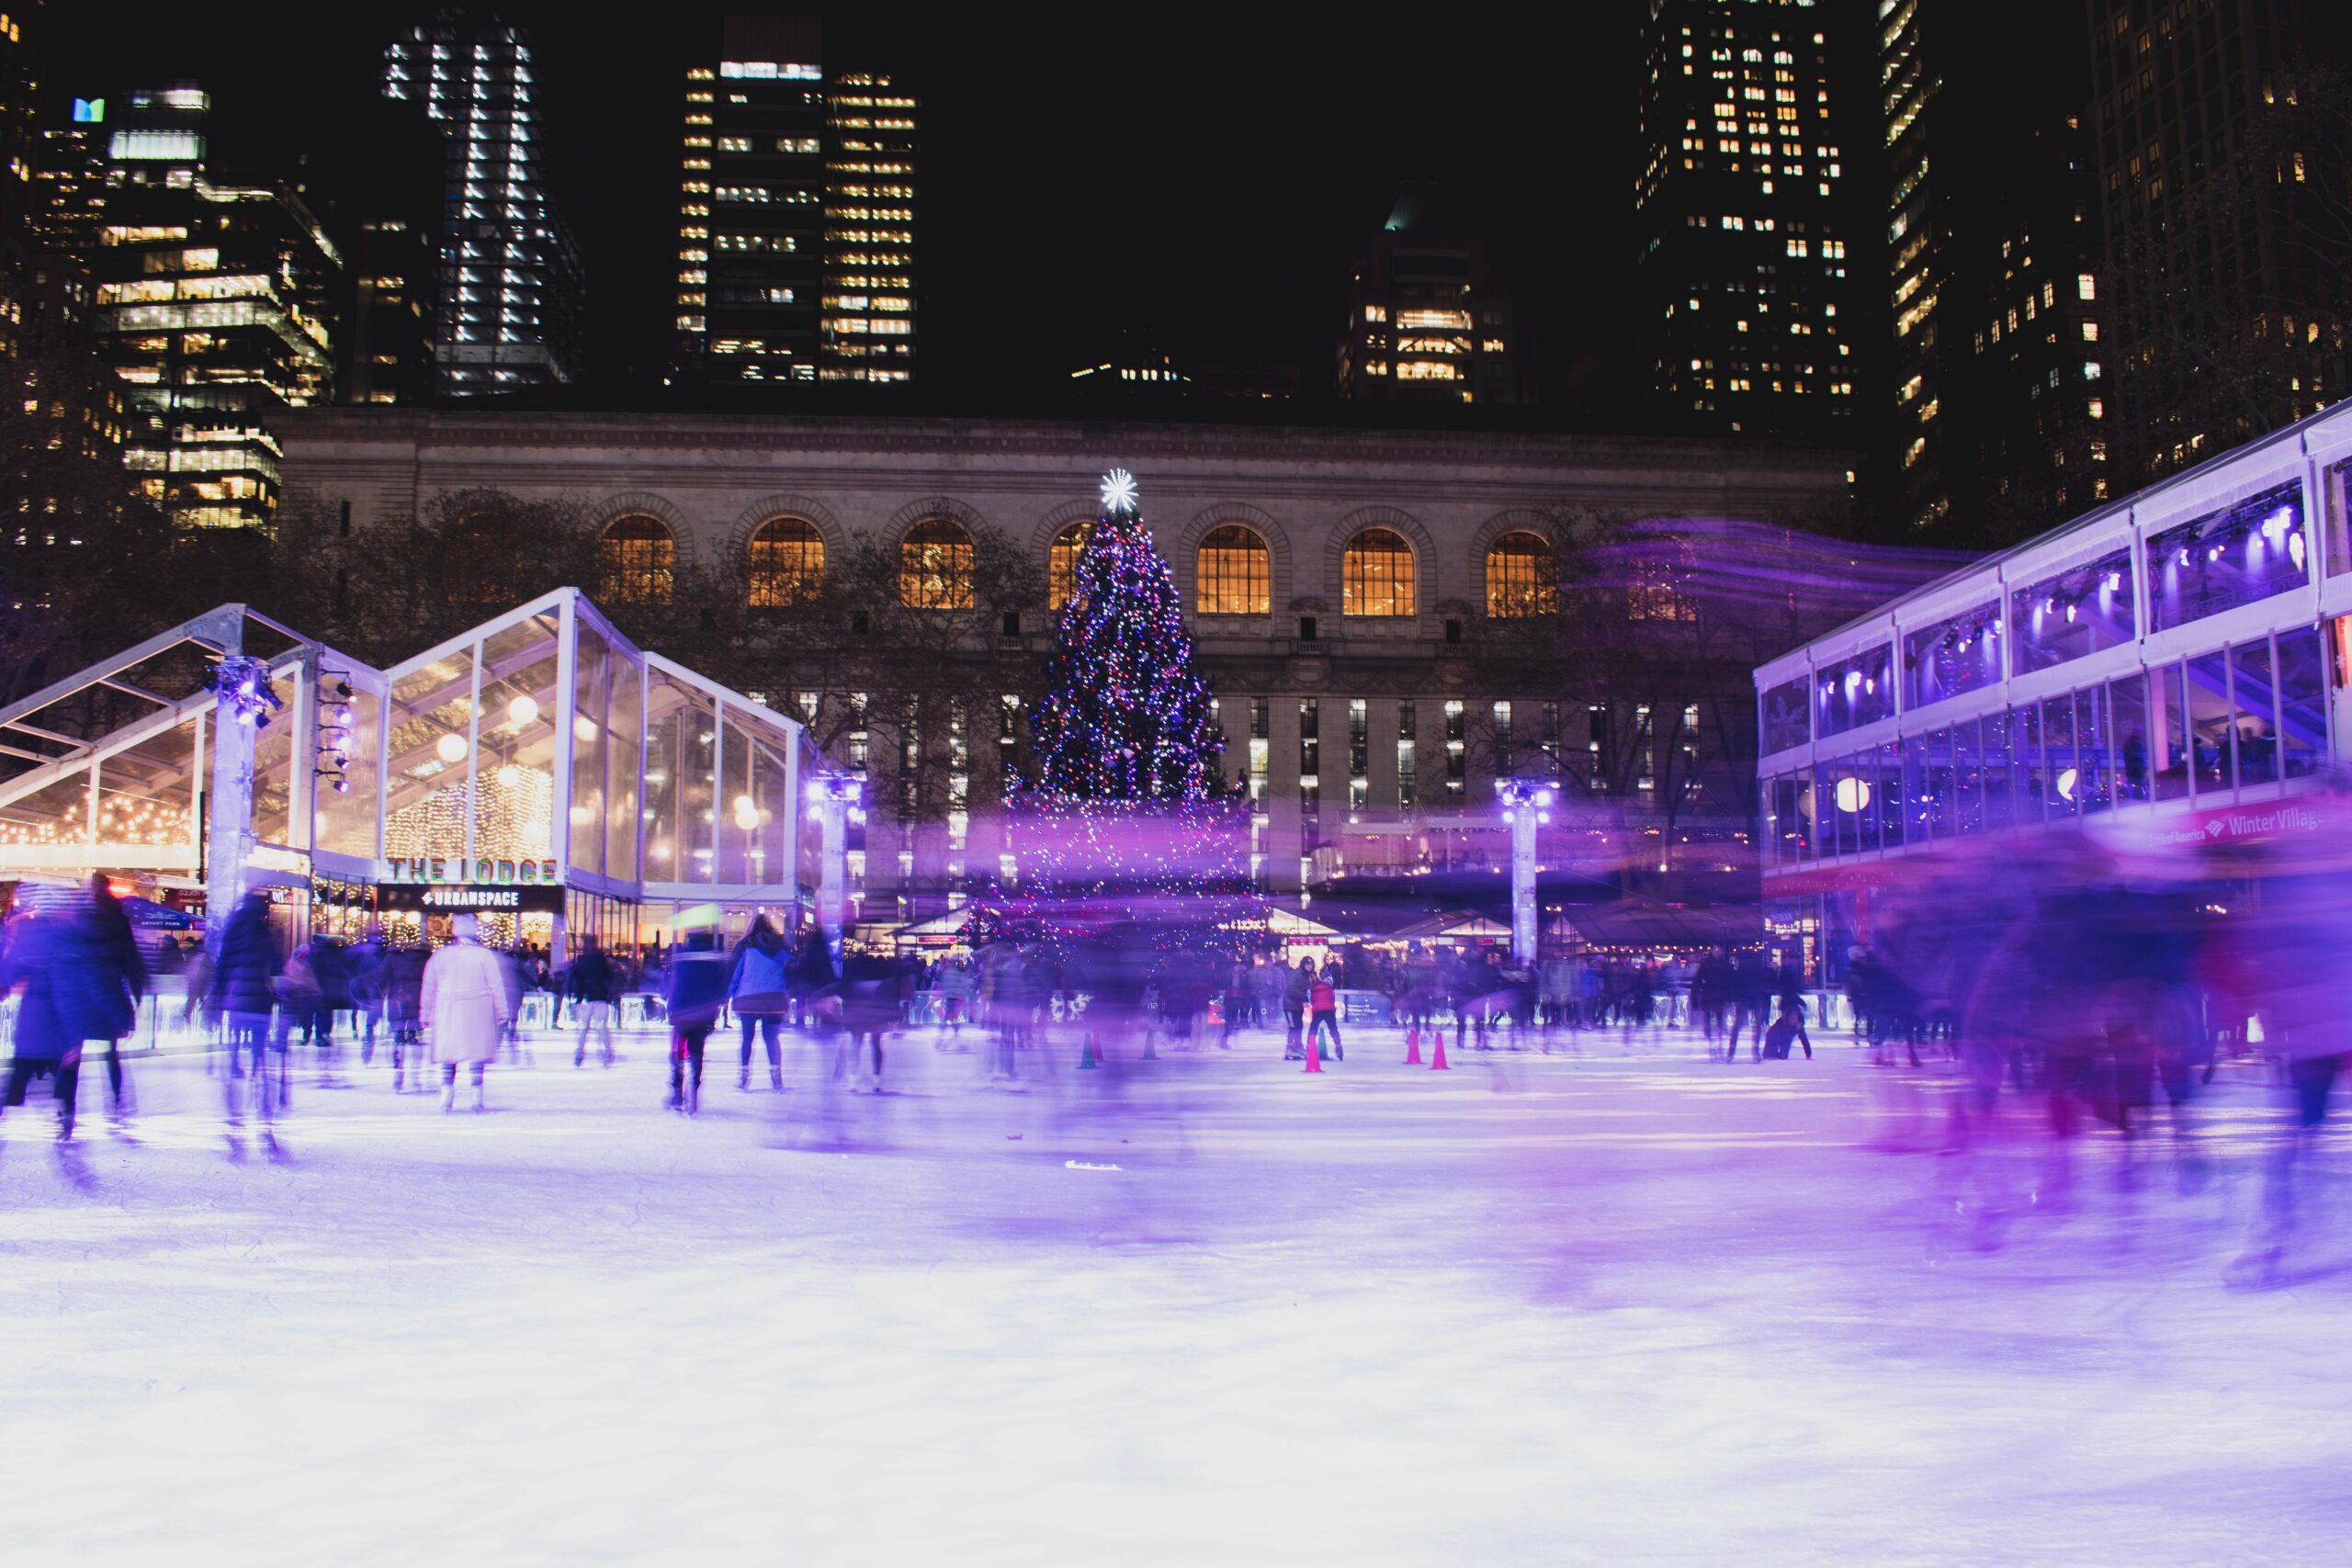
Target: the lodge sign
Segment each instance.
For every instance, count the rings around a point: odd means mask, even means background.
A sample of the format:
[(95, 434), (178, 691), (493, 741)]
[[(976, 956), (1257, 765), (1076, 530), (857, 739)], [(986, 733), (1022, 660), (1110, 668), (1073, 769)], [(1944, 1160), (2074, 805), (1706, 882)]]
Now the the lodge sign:
[(553, 858), (516, 860), (482, 858), (469, 861), (463, 857), (399, 857), (385, 861), (384, 883), (393, 885), (428, 886), (444, 885), (505, 886), (560, 885), (562, 881), (559, 862)]

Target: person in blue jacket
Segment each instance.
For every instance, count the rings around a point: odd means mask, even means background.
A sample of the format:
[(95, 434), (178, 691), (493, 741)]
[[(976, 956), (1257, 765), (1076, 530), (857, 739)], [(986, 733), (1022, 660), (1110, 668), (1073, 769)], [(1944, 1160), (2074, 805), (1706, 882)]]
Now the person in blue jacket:
[(791, 956), (782, 935), (763, 914), (756, 918), (734, 953), (727, 998), (741, 1026), (741, 1043), (738, 1090), (748, 1090), (755, 1032), (763, 1035), (772, 1089), (782, 1091), (780, 1030), (789, 1001)]

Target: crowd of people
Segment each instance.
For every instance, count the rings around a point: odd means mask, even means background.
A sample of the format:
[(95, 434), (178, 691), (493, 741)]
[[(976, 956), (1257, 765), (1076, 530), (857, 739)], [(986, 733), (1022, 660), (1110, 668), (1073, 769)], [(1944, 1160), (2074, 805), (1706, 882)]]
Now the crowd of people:
[[(187, 965), (185, 1008), (219, 1047), (211, 1055), (232, 1151), (250, 1128), (271, 1148), (304, 1059), (329, 1086), (354, 1047), (363, 1067), (384, 1056), (395, 1093), (440, 1093), (444, 1111), (486, 1107), (486, 1071), (501, 1059), (528, 1060), (525, 999), (536, 989), (561, 999), (546, 1016), (574, 1032), (572, 1065), (614, 1064), (622, 997), (670, 1035), (665, 1104), (686, 1117), (699, 1113), (710, 1038), (729, 1021), (739, 1032), (737, 1089), (786, 1089), (787, 1037), (815, 1043), (823, 1083), (883, 1093), (890, 1044), (927, 1029), (938, 1052), (979, 1055), (987, 1082), (1020, 1080), (1042, 1044), (1082, 1043), (1086, 1066), (1123, 1051), (1231, 1050), (1238, 1031), (1278, 1029), (1286, 1058), (1343, 1063), (1351, 1030), (1397, 1024), (1415, 1041), (1451, 1030), (1456, 1050), (1548, 1041), (1552, 1030), (1688, 1023), (1724, 1062), (1812, 1058), (1820, 996), (1752, 950), (1658, 964), (1586, 954), (1514, 969), (1500, 953), (1430, 945), (1292, 956), (1270, 946), (1078, 945), (1007, 937), (943, 959), (838, 948), (810, 921), (785, 930), (763, 915), (731, 945), (705, 930), (645, 960), (580, 940), (564, 964), (487, 947), (472, 916), (456, 916), (441, 946), (313, 936), (285, 952), (263, 894), (246, 896)], [(2084, 1126), (2108, 1124), (2132, 1153), (2166, 1143), (2188, 1180), (2202, 1168), (2198, 1100), (2231, 1052), (2274, 1060), (2292, 1096), (2295, 1126), (2266, 1183), (2265, 1212), (2282, 1231), (2293, 1219), (2295, 1155), (2324, 1120), (2333, 1085), (2352, 1057), (2352, 988), (2338, 953), (2352, 928), (2352, 897), (2328, 866), (2265, 866), (2259, 887), (2150, 874), (2086, 837), (2030, 874), (1955, 867), (1881, 897), (1866, 937), (1844, 953), (1842, 982), (1869, 1061), (1948, 1076), (1960, 1092), (1939, 1096), (1917, 1137), (1951, 1152), (1978, 1151), (2022, 1123), (2038, 1128), (2048, 1168), (2032, 1179), (2032, 1203), (2069, 1189), (2068, 1141)], [(49, 1081), (62, 1140), (75, 1134), (85, 1051), (103, 1050), (109, 1120), (123, 1124), (134, 1104), (121, 1049), (153, 976), (121, 901), (96, 877), (86, 886), (21, 896), (0, 934), (0, 997), (17, 998), (3, 1114)], [(1997, 1213), (2007, 1199), (1990, 1191), (1975, 1206)]]

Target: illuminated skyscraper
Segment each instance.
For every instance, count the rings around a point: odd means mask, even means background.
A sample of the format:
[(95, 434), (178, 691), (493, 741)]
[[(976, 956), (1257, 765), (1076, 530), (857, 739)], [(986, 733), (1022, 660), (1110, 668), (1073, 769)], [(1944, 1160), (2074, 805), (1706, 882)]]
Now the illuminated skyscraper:
[(268, 523), (279, 492), (278, 442), (268, 427), (273, 412), (327, 401), (333, 378), (330, 322), (339, 254), (301, 199), (285, 185), (215, 184), (206, 168), (209, 96), (198, 88), (183, 85), (125, 95), (119, 113), (109, 113), (107, 209), (96, 254), (96, 333), (100, 355), (123, 384), (128, 416), (123, 456), (151, 501), (184, 526), (261, 525)]
[(682, 141), (679, 260), (673, 382), (720, 385), (850, 380), (905, 383), (912, 375), (915, 339), (914, 252), (916, 101), (888, 75), (868, 72), (826, 73), (820, 23), (798, 17), (729, 17), (722, 25), (718, 60), (687, 70)]
[(539, 107), (539, 62), (529, 34), (488, 14), (447, 10), (430, 23), (407, 28), (388, 49), (383, 81), (385, 96), (419, 103), (446, 137), (446, 208), (440, 243), (440, 312), (435, 340), (439, 390), (458, 397), (550, 387), (576, 380), (583, 367), (582, 274), (577, 248), (549, 190)]
[(2192, 6), (2107, 0), (2090, 8), (2091, 133), (2104, 231), (2106, 307), (2115, 337), (2109, 420), (2120, 489), (2126, 491), (2338, 401), (2352, 389), (2352, 240), (2345, 205), (2352, 167), (2344, 130), (2346, 72), (2352, 72), (2352, 15), (2339, 0), (2199, 0)]
[(1806, 0), (1648, 0), (1640, 99), (1640, 163), (1635, 184), (1642, 244), (1637, 273), (1651, 346), (1651, 384), (1669, 412), (1697, 428), (1773, 434), (1832, 434), (1851, 428), (1857, 405), (1855, 280), (1849, 276), (1849, 249), (1860, 238), (1861, 218), (1852, 205), (1842, 124), (1855, 109), (1835, 29), (1854, 26), (1860, 9)]
[(1534, 400), (1524, 378), (1529, 365), (1515, 302), (1494, 280), (1487, 268), (1484, 240), (1445, 207), (1435, 186), (1410, 182), (1399, 187), (1390, 216), (1354, 266), (1338, 350), (1338, 384), (1342, 398), (1497, 404)]
[(2019, 58), (2014, 43), (2047, 17), (2040, 0), (1906, 0), (1889, 14), (1878, 40), (1884, 140), (1889, 154), (1887, 283), (1893, 347), (1892, 385), (1870, 387), (1876, 412), (1893, 411), (1889, 445), (1903, 517), (1915, 527), (1951, 524), (1965, 540), (1986, 543), (2030, 536), (2108, 496), (2101, 308), (2091, 274), (2098, 252), (2088, 142), (2082, 122), (2089, 87), (2084, 35), (2074, 28), (2046, 28), (2039, 46)]

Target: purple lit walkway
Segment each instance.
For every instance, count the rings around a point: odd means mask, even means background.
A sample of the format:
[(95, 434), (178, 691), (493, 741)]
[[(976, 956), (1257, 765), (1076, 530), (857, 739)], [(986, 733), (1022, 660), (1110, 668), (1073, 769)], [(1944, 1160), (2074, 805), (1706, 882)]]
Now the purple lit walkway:
[[(490, 1563), (698, 1560), (718, 1562), (2313, 1562), (2343, 1561), (2352, 1423), (2340, 1382), (2352, 1242), (2327, 1229), (2286, 1289), (2231, 1290), (2269, 1094), (2226, 1082), (2210, 1105), (2221, 1157), (2207, 1190), (2178, 1197), (2168, 1165), (2119, 1191), (2112, 1138), (2088, 1143), (2071, 1213), (2035, 1201), (1993, 1251), (1979, 1250), (1963, 1161), (1867, 1146), (1904, 1129), (1897, 1081), (1839, 1042), (1811, 1064), (1706, 1063), (1690, 1036), (1585, 1043), (1586, 1055), (1467, 1054), (1448, 1077), (1400, 1066), (1401, 1041), (1380, 1031), (1318, 1080), (1279, 1060), (1276, 1042), (977, 1088), (980, 1058), (897, 1042), (888, 1098), (823, 1095), (797, 1041), (785, 1095), (736, 1093), (733, 1046), (716, 1052), (699, 1122), (662, 1112), (658, 1043), (638, 1036), (616, 1069), (571, 1069), (569, 1038), (538, 1040), (536, 1068), (492, 1070), (490, 1116), (451, 1115), (346, 1059), (347, 1089), (297, 1089), (285, 1163), (229, 1163), (199, 1062), (140, 1063), (137, 1146), (86, 1122), (82, 1181), (52, 1154), (45, 1100), (0, 1122), (0, 1429), (17, 1483), (1, 1541), (24, 1562)], [(1995, 1187), (2025, 1202), (2030, 1158), (2016, 1155)]]

